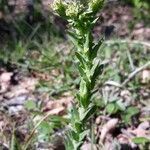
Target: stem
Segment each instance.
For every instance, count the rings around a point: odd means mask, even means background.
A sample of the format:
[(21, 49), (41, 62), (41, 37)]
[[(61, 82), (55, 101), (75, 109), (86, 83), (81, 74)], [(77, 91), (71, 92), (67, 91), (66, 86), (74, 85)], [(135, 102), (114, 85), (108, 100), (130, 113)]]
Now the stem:
[(28, 137), (26, 141), (26, 143), (23, 149), (24, 150), (26, 150), (30, 144), (34, 135), (34, 134), (36, 131), (36, 130), (43, 121), (48, 118), (51, 114), (51, 112), (50, 112), (46, 114), (35, 126)]
[(56, 0), (54, 4), (55, 10), (59, 15), (68, 21), (69, 25), (69, 36), (72, 41), (77, 49), (76, 56), (78, 60), (79, 64), (78, 69), (80, 73), (80, 80), (81, 78), (79, 89), (79, 93), (77, 93), (77, 96), (78, 102), (77, 106), (73, 107), (70, 113), (70, 134), (68, 134), (68, 140), (66, 143), (66, 148), (69, 150), (79, 150), (84, 141), (86, 136), (89, 134), (87, 125), (86, 125), (89, 120), (96, 110), (96, 108), (95, 104), (91, 101), (93, 88), (94, 90), (96, 80), (99, 74), (101, 74), (103, 69), (103, 65), (98, 61), (94, 63), (95, 58), (97, 57), (97, 53), (100, 47), (103, 42), (103, 39), (100, 39), (98, 43), (94, 45), (94, 39), (92, 35), (92, 31), (98, 19), (96, 15), (103, 5), (105, 0), (75, 1), (71, 1), (67, 3), (64, 3), (66, 2), (60, 0)]

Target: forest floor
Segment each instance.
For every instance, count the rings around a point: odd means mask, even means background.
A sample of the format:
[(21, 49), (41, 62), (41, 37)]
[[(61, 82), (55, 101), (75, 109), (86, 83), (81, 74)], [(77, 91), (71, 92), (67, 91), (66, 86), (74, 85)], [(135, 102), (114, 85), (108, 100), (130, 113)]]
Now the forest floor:
[[(150, 138), (150, 60), (150, 28), (144, 20), (137, 21), (133, 13), (132, 8), (128, 6), (117, 5), (115, 6), (108, 6), (102, 11), (100, 21), (94, 31), (95, 37), (98, 38), (100, 33), (105, 34), (112, 32), (106, 40), (103, 46), (104, 50), (102, 58), (109, 60), (109, 64), (102, 76), (98, 81), (98, 100), (99, 110), (97, 114), (91, 119), (93, 123), (93, 134), (95, 135), (94, 146), (94, 150), (98, 149), (113, 150), (117, 147), (120, 147), (125, 150), (136, 150), (144, 148), (140, 140), (144, 143), (145, 150), (148, 150), (147, 142)], [(33, 140), (33, 145), (28, 149), (45, 150), (59, 150), (64, 149), (63, 140), (63, 136), (64, 132), (67, 127), (67, 123), (66, 119), (67, 115), (67, 111), (71, 105), (76, 91), (78, 87), (78, 75), (77, 71), (71, 68), (68, 72), (69, 78), (66, 77), (64, 72), (68, 66), (66, 66), (67, 54), (73, 53), (69, 51), (68, 41), (65, 40), (56, 44), (60, 51), (67, 50), (63, 56), (65, 64), (60, 65), (55, 70), (55, 68), (50, 72), (42, 72), (33, 70), (25, 71), (21, 67), (17, 67), (11, 64), (10, 66), (2, 66), (0, 69), (0, 150), (8, 150), (13, 133), (15, 129), (15, 135), (19, 142), (24, 143), (29, 140), (32, 133), (36, 135)], [(89, 150), (91, 144), (90, 140), (86, 140), (82, 147), (82, 150)], [(34, 128), (40, 121), (42, 123), (35, 128)], [(69, 63), (73, 63), (72, 58), (70, 58)], [(102, 101), (102, 100), (107, 101), (104, 105)]]

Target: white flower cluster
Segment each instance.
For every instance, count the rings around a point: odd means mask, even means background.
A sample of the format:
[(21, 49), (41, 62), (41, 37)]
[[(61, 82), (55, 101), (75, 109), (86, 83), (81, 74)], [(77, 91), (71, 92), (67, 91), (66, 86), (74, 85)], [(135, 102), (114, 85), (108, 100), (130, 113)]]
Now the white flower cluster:
[(84, 9), (85, 11), (85, 8), (90, 11), (93, 11), (93, 13), (97, 13), (101, 8), (103, 5), (104, 0), (54, 0), (53, 7), (53, 8), (60, 16), (64, 17), (75, 18), (78, 14), (79, 13)]

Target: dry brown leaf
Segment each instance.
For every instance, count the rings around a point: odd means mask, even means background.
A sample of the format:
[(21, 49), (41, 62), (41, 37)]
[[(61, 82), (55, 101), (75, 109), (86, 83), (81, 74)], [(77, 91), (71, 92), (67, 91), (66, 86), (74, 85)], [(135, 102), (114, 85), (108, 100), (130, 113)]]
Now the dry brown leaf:
[(59, 100), (51, 101), (50, 100), (47, 104), (46, 102), (44, 109), (43, 107), (43, 112), (52, 112), (53, 115), (59, 115), (57, 114), (62, 115), (64, 115), (66, 111), (69, 107), (71, 104), (71, 100), (72, 102), (73, 97), (64, 97)]
[(81, 150), (97, 150), (96, 146), (91, 144), (92, 143), (87, 143), (87, 142), (83, 144), (81, 148)]
[(5, 93), (9, 88), (9, 84), (5, 83), (2, 83), (0, 86), (0, 93)]
[(150, 131), (148, 131), (141, 129), (137, 129), (132, 132), (135, 133), (137, 137), (147, 137), (149, 132)]
[(118, 123), (119, 120), (115, 118), (110, 120), (103, 126), (103, 127), (101, 131), (100, 139), (102, 143), (103, 142), (104, 142), (105, 139), (107, 134), (115, 128)]
[(24, 79), (20, 84), (21, 87), (30, 91), (34, 91), (37, 83), (38, 83), (38, 80), (35, 78), (24, 78)]
[(49, 111), (48, 112), (49, 115), (60, 115), (61, 116), (65, 114), (65, 107), (58, 107), (60, 108), (56, 108)]
[(150, 129), (150, 122), (148, 121), (144, 121), (146, 122), (142, 122), (138, 127), (138, 129), (142, 129), (147, 130), (149, 127)]
[(4, 98), (10, 99), (14, 97), (17, 97), (21, 95), (25, 95), (24, 94), (26, 95), (30, 92), (28, 90), (21, 88), (23, 87), (18, 86), (14, 86), (11, 91), (7, 92), (4, 96), (6, 97)]
[(11, 76), (14, 74), (11, 72), (5, 72), (1, 74), (0, 77), (0, 93), (5, 93), (8, 89), (10, 85)]
[(130, 142), (130, 141), (128, 136), (124, 134), (120, 134), (117, 138), (119, 142), (119, 143), (124, 144), (129, 144)]
[(1, 74), (0, 77), (0, 83), (9, 82), (11, 80), (11, 76), (14, 74), (11, 72), (5, 72)]
[(132, 38), (141, 40), (148, 39), (150, 38), (150, 28), (145, 28), (141, 27), (143, 28), (135, 29), (133, 30), (131, 36)]
[(150, 135), (150, 130), (148, 130), (150, 127), (150, 123), (147, 121), (146, 121), (142, 123), (138, 126), (139, 127), (133, 130), (129, 129), (127, 131), (132, 134), (133, 134), (137, 137), (149, 137)]

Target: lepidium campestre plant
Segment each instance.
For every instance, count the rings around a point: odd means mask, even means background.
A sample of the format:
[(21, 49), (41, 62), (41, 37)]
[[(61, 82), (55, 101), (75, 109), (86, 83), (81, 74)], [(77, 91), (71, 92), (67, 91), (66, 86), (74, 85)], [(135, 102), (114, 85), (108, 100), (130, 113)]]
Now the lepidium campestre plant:
[(68, 34), (76, 48), (75, 54), (78, 61), (78, 68), (80, 75), (80, 84), (79, 91), (76, 95), (77, 101), (76, 107), (74, 105), (70, 112), (70, 123), (69, 125), (70, 129), (67, 135), (66, 146), (66, 150), (79, 150), (84, 141), (86, 136), (89, 134), (88, 123), (89, 118), (96, 112), (96, 106), (93, 101), (94, 95), (94, 89), (97, 77), (102, 73), (103, 68), (103, 64), (97, 59), (97, 53), (101, 46), (103, 42), (103, 37), (95, 44), (93, 36), (92, 31), (98, 19), (96, 15), (101, 9), (104, 3), (104, 0), (81, 0), (71, 1), (56, 0), (53, 4), (53, 8), (57, 14), (68, 21)]

